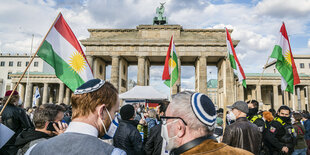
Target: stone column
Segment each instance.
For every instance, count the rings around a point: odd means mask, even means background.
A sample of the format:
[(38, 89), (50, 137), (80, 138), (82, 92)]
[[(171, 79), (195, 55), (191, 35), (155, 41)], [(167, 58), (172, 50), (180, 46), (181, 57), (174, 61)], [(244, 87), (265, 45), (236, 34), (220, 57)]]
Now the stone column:
[(255, 99), (256, 101), (256, 96), (255, 89), (257, 88), (253, 88), (256, 86), (253, 86), (252, 90), (251, 88), (251, 99)]
[[(180, 87), (181, 81), (181, 61), (179, 56), (178, 59), (178, 79), (174, 85), (173, 84), (172, 90), (172, 94), (174, 94), (178, 93), (178, 87)], [(182, 89), (180, 88), (179, 88), (180, 90)]]
[(139, 56), (138, 59), (138, 66), (137, 81), (137, 85), (144, 86), (145, 84), (145, 57), (143, 56)]
[(128, 75), (128, 62), (123, 58), (120, 59), (119, 72), (119, 93), (122, 93), (127, 91), (127, 87)]
[(262, 102), (261, 88), (261, 85), (256, 85), (256, 90), (257, 94), (256, 95), (256, 99), (258, 102)]
[(32, 103), (33, 89), (33, 83), (28, 83), (27, 87), (26, 88), (26, 104), (25, 102), (26, 107), (25, 108), (31, 107)]
[(70, 95), (71, 91), (67, 86), (66, 88), (66, 92), (65, 96), (66, 94), (65, 100), (65, 104), (68, 105), (70, 104)]
[(196, 68), (195, 66), (196, 76), (195, 74), (196, 78), (195, 78), (196, 80), (196, 91), (200, 92), (201, 93), (207, 94), (207, 57), (205, 56), (200, 56), (196, 62)]
[(302, 87), (300, 93), (300, 99), (301, 103), (300, 101), (301, 105), (300, 103), (300, 109), (298, 110), (306, 110), (305, 107), (306, 104), (305, 99), (305, 89), (306, 88)]
[(20, 93), (19, 91), (20, 95), (20, 98), (23, 103), (25, 102), (25, 84), (21, 83), (20, 86)]
[(94, 64), (93, 68), (94, 78), (98, 78), (101, 79), (106, 80), (106, 64), (101, 58), (97, 57), (94, 59), (93, 66)]
[(244, 97), (244, 88), (242, 84), (240, 82), (238, 85), (238, 100), (244, 101), (245, 100)]
[(145, 70), (144, 68), (145, 72), (144, 81), (144, 85), (147, 86), (149, 85), (150, 75), (150, 61), (146, 56), (145, 63)]
[(89, 67), (93, 69), (93, 63), (94, 57), (90, 55), (88, 55), (86, 57), (89, 65), (91, 66)]
[(119, 82), (119, 56), (112, 56), (112, 60), (111, 73), (111, 82), (115, 87), (118, 91), (119, 93), (119, 84), (118, 86)]
[(64, 83), (59, 83), (59, 93), (58, 104), (59, 104), (63, 103), (64, 93)]
[(48, 83), (44, 83), (43, 92), (42, 104), (46, 104), (47, 103), (48, 93)]
[(272, 108), (276, 110), (280, 107), (280, 105), (278, 101), (278, 95), (279, 97), (278, 92), (278, 85), (273, 85), (273, 104)]
[(53, 101), (55, 93), (54, 95), (54, 87), (52, 86), (50, 86), (49, 99), (49, 103), (51, 103), (55, 104)]

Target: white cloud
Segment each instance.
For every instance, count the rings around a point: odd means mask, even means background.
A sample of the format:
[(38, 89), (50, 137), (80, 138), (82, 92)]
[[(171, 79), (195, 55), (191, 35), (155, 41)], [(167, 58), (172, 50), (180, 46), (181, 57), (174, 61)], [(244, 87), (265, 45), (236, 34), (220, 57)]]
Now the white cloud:
[[(285, 21), (288, 33), (291, 34), (308, 34), (309, 24), (310, 0), (263, 0), (259, 2), (256, 0), (252, 0), (251, 4), (228, 2), (215, 0), (207, 2), (202, 0), (195, 1), (181, 0), (167, 0), (165, 6), (165, 16), (167, 16), (169, 24), (179, 24), (185, 28), (197, 29), (206, 28), (222, 28), (226, 27), (234, 30), (231, 35), (233, 40), (240, 40), (236, 50), (239, 59), (246, 73), (247, 72), (261, 72), (261, 68), (265, 63), (272, 50), (278, 34), (282, 21)], [(29, 52), (30, 48), (32, 34), (35, 34), (34, 46), (34, 50), (37, 48), (59, 11), (63, 13), (64, 17), (79, 40), (84, 39), (89, 37), (88, 28), (133, 28), (140, 24), (152, 24), (152, 20), (155, 15), (155, 9), (159, 6), (160, 0), (82, 0), (78, 1), (72, 0), (61, 1), (49, 0), (27, 0), (23, 1), (13, 0), (8, 1), (2, 1), (0, 7), (0, 48), (1, 52)], [(194, 89), (195, 83), (193, 68), (183, 67), (182, 72), (182, 88), (187, 88)], [(166, 92), (166, 86), (162, 85), (161, 76), (163, 67), (151, 67), (151, 84), (158, 89), (162, 89)], [(129, 79), (136, 80), (137, 66), (129, 68)], [(297, 49), (309, 50), (310, 46), (310, 38), (307, 47), (297, 46), (293, 47)], [(216, 68), (212, 69), (208, 68), (208, 72), (212, 70), (212, 77), (216, 77)], [(110, 79), (110, 65), (107, 68), (107, 78)]]
[(299, 1), (293, 0), (284, 0), (286, 1), (280, 0), (264, 0), (260, 2), (259, 2), (256, 8), (256, 10), (259, 14), (266, 15), (274, 17), (286, 18), (288, 17), (301, 18), (305, 16), (308, 16), (310, 12), (310, 1), (308, 0), (297, 0)]

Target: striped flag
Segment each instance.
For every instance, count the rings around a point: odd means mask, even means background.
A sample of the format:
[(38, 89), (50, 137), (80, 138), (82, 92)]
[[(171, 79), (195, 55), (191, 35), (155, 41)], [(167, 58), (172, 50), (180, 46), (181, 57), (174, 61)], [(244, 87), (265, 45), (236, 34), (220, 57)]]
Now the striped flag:
[(276, 44), (270, 57), (273, 58), (277, 59), (276, 66), (277, 69), (281, 75), (281, 87), (282, 91), (287, 91), (293, 94), (294, 86), (295, 85), (300, 83), (300, 81), (295, 64), (294, 59), (292, 54), (289, 40), (285, 26), (285, 24), (283, 23), (280, 30), (280, 37), (278, 43)]
[(38, 87), (37, 87), (35, 92), (34, 97), (35, 98), (33, 102), (33, 106), (32, 107), (36, 106), (37, 102), (36, 104), (38, 98), (39, 99), (41, 97), (39, 91)]
[(232, 68), (237, 71), (238, 79), (239, 82), (243, 84), (242, 85), (246, 88), (246, 78), (242, 67), (237, 57), (232, 41), (229, 33), (227, 29), (228, 28), (224, 28), (226, 29), (226, 40), (228, 52), (228, 57), (230, 61), (231, 65)]
[(80, 44), (72, 31), (69, 26), (66, 22), (61, 13), (60, 13), (54, 24), (51, 28), (46, 37), (39, 48), (37, 55), (40, 57), (54, 68), (56, 76), (64, 83), (73, 91), (88, 80), (93, 79), (93, 75)]
[(175, 47), (173, 39), (173, 35), (171, 38), (171, 40), (168, 49), (165, 61), (164, 70), (162, 76), (162, 80), (165, 80), (165, 82), (164, 82), (168, 87), (173, 86), (178, 79), (179, 74), (178, 73), (178, 59), (176, 53)]

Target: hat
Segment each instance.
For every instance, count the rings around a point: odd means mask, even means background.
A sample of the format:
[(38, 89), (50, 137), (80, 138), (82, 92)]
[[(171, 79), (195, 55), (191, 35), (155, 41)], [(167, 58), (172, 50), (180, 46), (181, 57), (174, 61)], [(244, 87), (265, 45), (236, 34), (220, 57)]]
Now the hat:
[(239, 101), (235, 102), (232, 106), (232, 109), (237, 109), (245, 113), (248, 113), (249, 111), (247, 103), (243, 101)]
[[(5, 96), (10, 96), (10, 95), (12, 92), (12, 90), (8, 90), (10, 91), (6, 91)], [(12, 95), (18, 95), (18, 92), (16, 91), (14, 91)]]
[(74, 94), (81, 94), (93, 92), (97, 90), (103, 86), (105, 82), (104, 80), (98, 79), (92, 79), (79, 86), (74, 92)]
[(133, 106), (129, 104), (126, 105), (125, 105), (120, 109), (120, 113), (122, 120), (128, 120), (134, 116), (135, 111)]
[(194, 113), (198, 119), (199, 120), (204, 124), (208, 126), (213, 126), (216, 120), (216, 110), (214, 105), (210, 98), (204, 94), (198, 93), (194, 93), (191, 97), (191, 106), (193, 110)]

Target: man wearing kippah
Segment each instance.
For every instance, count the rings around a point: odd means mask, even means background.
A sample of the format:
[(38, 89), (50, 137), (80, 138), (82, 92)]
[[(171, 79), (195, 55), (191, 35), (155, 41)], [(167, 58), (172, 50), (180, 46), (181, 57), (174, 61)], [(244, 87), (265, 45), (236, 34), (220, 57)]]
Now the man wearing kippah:
[(88, 81), (75, 90), (74, 94), (72, 96), (72, 121), (65, 132), (60, 135), (39, 143), (27, 151), (26, 154), (37, 155), (45, 154), (46, 155), (67, 155), (76, 154), (87, 155), (85, 154), (94, 155), (98, 154), (105, 155), (122, 155), (127, 154), (122, 150), (117, 148), (102, 141), (97, 137), (103, 137), (108, 131), (115, 114), (119, 108), (119, 102), (118, 93), (115, 87), (111, 83), (98, 79), (93, 79)]
[(162, 123), (162, 132), (161, 136), (166, 140), (167, 144), (165, 149), (169, 151), (170, 150), (173, 155), (183, 154), (186, 155), (198, 154), (202, 155), (209, 154), (236, 154), (240, 155), (247, 154), (253, 154), (249, 152), (238, 148), (234, 148), (227, 145), (223, 143), (218, 143), (213, 136), (214, 125), (216, 120), (216, 112), (215, 107), (213, 103), (210, 98), (203, 94), (191, 92), (185, 91), (172, 96), (172, 100), (168, 107), (166, 112), (166, 116), (161, 117)]
[(255, 154), (259, 154), (259, 152), (261, 144), (262, 137), (261, 133), (256, 125), (252, 123), (246, 118), (247, 114), (249, 111), (247, 103), (243, 101), (236, 101), (232, 106), (232, 112), (236, 119), (236, 121), (230, 125), (226, 127), (223, 137), (223, 141), (222, 142), (227, 144), (231, 146), (241, 148), (249, 151)]

